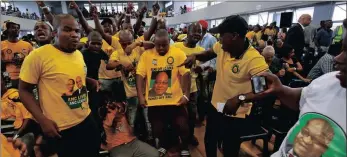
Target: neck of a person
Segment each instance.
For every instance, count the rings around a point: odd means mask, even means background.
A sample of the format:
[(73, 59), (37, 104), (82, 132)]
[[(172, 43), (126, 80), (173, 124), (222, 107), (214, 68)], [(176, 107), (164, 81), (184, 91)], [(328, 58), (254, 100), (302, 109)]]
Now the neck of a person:
[(41, 42), (37, 42), (37, 43), (39, 47), (43, 46), (47, 44), (50, 44), (52, 42), (50, 41), (43, 41)]
[(59, 50), (65, 53), (69, 53), (70, 54), (74, 52), (76, 50), (73, 51), (62, 48), (58, 43), (54, 43), (53, 46)]
[(204, 37), (206, 35), (207, 31), (205, 29), (202, 33), (202, 37)]
[(191, 41), (189, 39), (184, 42), (184, 46), (188, 47), (189, 48), (195, 48), (196, 47), (196, 43), (189, 42)]
[(18, 42), (18, 37), (12, 36), (8, 36), (8, 41), (12, 43), (14, 43)]

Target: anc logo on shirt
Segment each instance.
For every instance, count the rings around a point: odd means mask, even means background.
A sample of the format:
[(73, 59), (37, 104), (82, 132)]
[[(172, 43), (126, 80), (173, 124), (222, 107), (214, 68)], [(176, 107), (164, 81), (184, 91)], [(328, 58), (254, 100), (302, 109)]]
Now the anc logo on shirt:
[(153, 59), (152, 62), (153, 65), (157, 65), (157, 59)]
[(233, 73), (239, 73), (239, 65), (238, 64), (234, 64), (232, 67), (232, 69), (231, 69)]
[(299, 118), (299, 120), (292, 130), (288, 135), (287, 139), (284, 141), (285, 143), (284, 147), (280, 150), (282, 156), (309, 157), (307, 156), (322, 157), (346, 157), (346, 137), (345, 133), (341, 127), (334, 121), (328, 117), (324, 115), (317, 113), (307, 113)]
[(7, 54), (11, 54), (12, 52), (12, 50), (10, 49), (8, 49), (6, 50)]
[(174, 58), (171, 56), (167, 58), (167, 63), (169, 64), (173, 64), (174, 62)]

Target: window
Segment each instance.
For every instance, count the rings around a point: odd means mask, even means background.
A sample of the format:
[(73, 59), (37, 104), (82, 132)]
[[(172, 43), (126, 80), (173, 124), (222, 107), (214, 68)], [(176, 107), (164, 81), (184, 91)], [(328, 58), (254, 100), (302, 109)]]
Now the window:
[(210, 28), (212, 28), (216, 27), (216, 20), (211, 20), (211, 24)]
[(346, 17), (346, 3), (342, 3), (344, 4), (336, 4), (334, 10), (332, 18), (332, 21), (341, 21), (345, 19)]
[(259, 16), (257, 15), (250, 15), (248, 20), (248, 24), (250, 25), (254, 25), (258, 24), (258, 22)]
[(331, 29), (334, 30), (335, 30), (336, 27), (342, 25), (344, 23), (340, 22), (334, 22)]
[(297, 23), (300, 16), (304, 14), (308, 14), (312, 16), (310, 17), (313, 17), (314, 9), (314, 7), (308, 7), (306, 8), (300, 8), (295, 10), (293, 14), (293, 19), (292, 23)]
[(166, 3), (165, 4), (165, 8), (167, 8), (173, 4), (173, 2), (171, 1)]
[(211, 5), (215, 5), (220, 3), (222, 2), (214, 1), (216, 2), (211, 2)]
[(106, 6), (105, 11), (107, 8), (107, 12), (111, 13), (112, 12), (112, 8), (111, 3), (107, 3)]
[(258, 14), (259, 18), (258, 17), (259, 23), (258, 21), (259, 25), (263, 25), (267, 23), (268, 19), (268, 12), (263, 12)]
[[(272, 13), (269, 13), (268, 16), (267, 23), (270, 24), (275, 21), (277, 20), (273, 20), (274, 15), (273, 11)], [(279, 23), (278, 21), (277, 23)]]
[(193, 11), (196, 10), (204, 8), (208, 6), (208, 2), (192, 2), (193, 6)]
[(223, 19), (220, 19), (216, 20), (216, 26), (217, 26), (222, 23)]
[(7, 2), (1, 2), (1, 7), (5, 7), (6, 10), (7, 8), (10, 4)]
[(89, 4), (84, 4), (84, 8), (86, 8), (89, 13), (90, 6), (89, 8)]

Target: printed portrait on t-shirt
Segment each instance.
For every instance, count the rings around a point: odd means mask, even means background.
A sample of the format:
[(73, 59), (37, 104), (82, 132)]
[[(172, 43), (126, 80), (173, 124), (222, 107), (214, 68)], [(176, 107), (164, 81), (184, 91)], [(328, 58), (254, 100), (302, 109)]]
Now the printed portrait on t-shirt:
[(66, 92), (61, 95), (63, 96), (61, 96), (68, 106), (72, 109), (78, 108), (82, 108), (83, 109), (82, 103), (87, 101), (87, 90), (86, 86), (84, 86), (82, 78), (79, 76), (78, 76), (74, 79), (68, 79), (66, 85), (65, 85), (67, 90), (66, 91)]
[(285, 144), (285, 147), (281, 151), (282, 156), (289, 157), (346, 157), (346, 136), (341, 127), (329, 118), (323, 115), (315, 113), (308, 113), (299, 118), (298, 123), (289, 134), (288, 139)]
[(171, 90), (171, 74), (172, 70), (157, 68), (159, 69), (153, 69), (152, 71), (148, 96), (149, 101), (150, 100), (156, 100), (160, 99), (171, 98), (172, 95)]
[(136, 76), (135, 78), (136, 74), (136, 70), (135, 68), (137, 64), (137, 61), (134, 61), (132, 64), (132, 65), (134, 68), (128, 71), (126, 71), (125, 69), (124, 74), (126, 78), (127, 84), (131, 87), (135, 87), (136, 85)]

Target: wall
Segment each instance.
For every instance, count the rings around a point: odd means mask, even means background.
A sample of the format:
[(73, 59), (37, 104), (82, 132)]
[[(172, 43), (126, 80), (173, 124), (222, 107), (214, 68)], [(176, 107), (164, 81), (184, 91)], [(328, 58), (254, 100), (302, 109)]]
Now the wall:
[(14, 2), (14, 7), (18, 7), (18, 8), (22, 13), (27, 11), (25, 10), (28, 9), (29, 13), (37, 12), (35, 13), (40, 17), (41, 17), (39, 9), (35, 1), (14, 1), (13, 4)]
[[(278, 2), (262, 2), (260, 7), (258, 2), (257, 1), (251, 2), (241, 2), (231, 1), (227, 1), (222, 3), (221, 3), (202, 9), (190, 12), (182, 15), (178, 15), (174, 17), (168, 18), (168, 24), (171, 25), (176, 25), (182, 23), (187, 23), (200, 20), (200, 19), (204, 19), (208, 20), (226, 17), (230, 15), (237, 14), (246, 14), (265, 11), (285, 8), (299, 6), (303, 6), (312, 5), (318, 2), (300, 2), (296, 1)], [(175, 12), (176, 12), (177, 5), (179, 9), (179, 7), (181, 2), (174, 2)], [(186, 3), (188, 2), (184, 2), (182, 3)]]
[(313, 17), (315, 18), (313, 18), (311, 23), (317, 26), (321, 25), (320, 24), (320, 21), (323, 20), (327, 20), (332, 18), (333, 13), (335, 5), (334, 2), (328, 2), (330, 3), (318, 4), (316, 5), (314, 9), (314, 12)]
[[(32, 31), (36, 22), (35, 20), (31, 20), (22, 18), (19, 18), (11, 16), (1, 15), (1, 21), (0, 19), (1, 23), (2, 23), (7, 20), (10, 20), (16, 23), (19, 23), (21, 26), (21, 30), (27, 30)], [(143, 21), (146, 22), (147, 26), (149, 25), (152, 19), (150, 18), (144, 18)], [(90, 26), (94, 28), (94, 22), (95, 21), (89, 20), (87, 21)], [(136, 19), (131, 19), (131, 23), (135, 25)]]

